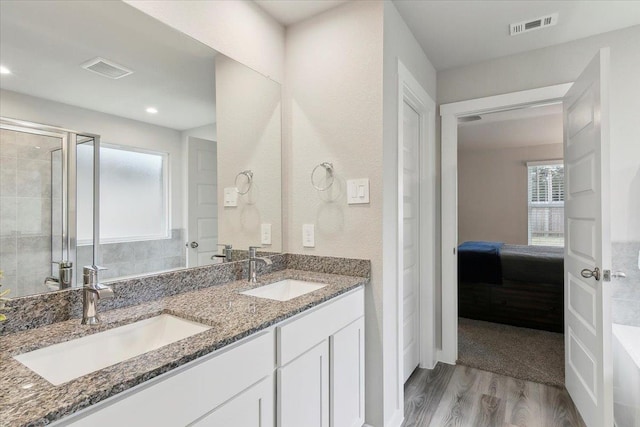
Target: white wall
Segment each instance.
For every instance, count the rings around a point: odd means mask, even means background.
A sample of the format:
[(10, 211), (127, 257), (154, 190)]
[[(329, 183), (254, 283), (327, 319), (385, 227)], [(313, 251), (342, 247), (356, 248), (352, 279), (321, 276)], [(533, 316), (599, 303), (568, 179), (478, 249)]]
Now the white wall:
[[(227, 57), (219, 56), (216, 61), (217, 135), (218, 169), (218, 232), (219, 242), (232, 245), (238, 249), (246, 249), (250, 246), (261, 245), (261, 223), (272, 224), (272, 243), (265, 250), (280, 252), (282, 248), (282, 206), (281, 197), (282, 179), (281, 156), (282, 124), (281, 85), (253, 70)], [(251, 170), (253, 174), (253, 183), (248, 193), (244, 195), (238, 194), (238, 207), (224, 207), (224, 187), (235, 187), (236, 176), (243, 170)]]
[(0, 116), (18, 119), (85, 132), (101, 135), (101, 142), (136, 147), (149, 150), (169, 153), (171, 205), (171, 228), (182, 228), (186, 226), (183, 215), (182, 204), (182, 146), (180, 132), (175, 130), (73, 106), (9, 91), (1, 90), (0, 95)]
[[(383, 227), (382, 231), (383, 241), (383, 281), (382, 294), (383, 328), (384, 393), (384, 411), (385, 425), (395, 425), (404, 415), (404, 400), (402, 394), (398, 395), (395, 385), (403, 379), (398, 377), (398, 367), (396, 337), (398, 272), (397, 253), (402, 249), (398, 247), (397, 219), (398, 201), (398, 62), (399, 59), (434, 101), (436, 97), (436, 71), (396, 9), (392, 2), (384, 2), (383, 125)], [(367, 402), (375, 406), (377, 402), (371, 399)]]
[(189, 1), (181, 0), (123, 0), (127, 3), (220, 52), (254, 69), (282, 84), (284, 77), (283, 63), (284, 59), (284, 28), (252, 1), (246, 0)]
[(500, 94), (573, 81), (601, 47), (609, 46), (611, 50), (610, 102), (611, 192), (612, 241), (640, 241), (640, 127), (638, 113), (640, 109), (640, 31), (640, 25), (629, 28), (546, 48), (463, 67), (438, 72), (438, 104), (446, 103)]
[(524, 147), (477, 149), (463, 149), (458, 151), (458, 232), (459, 243), (466, 241), (482, 240), (528, 245), (528, 205), (527, 201), (528, 187), (527, 161), (560, 159), (564, 156), (562, 143)]
[[(382, 359), (383, 344), (382, 233), (382, 143), (383, 7), (381, 1), (350, 2), (287, 28), (285, 63), (286, 79), (284, 91), (284, 157), (285, 175), (286, 249), (293, 253), (370, 259), (372, 263), (371, 285), (366, 288), (366, 421), (371, 425), (383, 427), (383, 395), (389, 389)], [(349, 206), (346, 202), (345, 180), (353, 178), (370, 178), (370, 204)], [(324, 161), (333, 162), (336, 179), (330, 191), (318, 192), (311, 186), (310, 173), (315, 166)], [(302, 224), (315, 224), (315, 248), (302, 248)]]

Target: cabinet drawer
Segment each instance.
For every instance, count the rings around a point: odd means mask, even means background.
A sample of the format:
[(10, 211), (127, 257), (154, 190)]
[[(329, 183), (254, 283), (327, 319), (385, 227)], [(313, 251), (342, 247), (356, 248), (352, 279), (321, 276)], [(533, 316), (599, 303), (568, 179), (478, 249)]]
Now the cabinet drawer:
[(184, 426), (204, 415), (224, 402), (272, 373), (275, 365), (273, 346), (274, 342), (273, 331), (269, 331), (229, 349), (223, 349), (209, 356), (166, 374), (140, 386), (79, 413), (63, 421), (60, 425), (100, 427), (110, 427), (118, 425), (166, 427)]
[(277, 348), (278, 366), (284, 366), (298, 356), (337, 331), (364, 315), (364, 289), (361, 287), (325, 304), (321, 304), (312, 311), (293, 318), (276, 328), (277, 336)]

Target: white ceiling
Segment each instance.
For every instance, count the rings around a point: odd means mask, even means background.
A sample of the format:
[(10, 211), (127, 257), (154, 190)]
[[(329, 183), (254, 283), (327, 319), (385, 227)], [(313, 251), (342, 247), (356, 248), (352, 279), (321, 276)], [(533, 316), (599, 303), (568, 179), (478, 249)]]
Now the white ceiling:
[[(215, 51), (122, 2), (104, 1), (84, 1), (62, 2), (36, 1), (9, 2), (0, 1), (0, 63), (12, 70), (13, 74), (1, 76), (0, 88), (179, 130), (190, 129), (215, 122)], [(134, 70), (132, 75), (116, 80), (109, 79), (82, 69), (79, 65), (99, 56)], [(151, 105), (160, 111), (155, 115), (146, 114), (145, 109)]]
[(563, 133), (562, 104), (558, 104), (513, 110), (481, 115), (482, 119), (478, 121), (460, 123), (458, 129), (458, 149), (487, 149), (510, 148), (562, 143)]
[(260, 7), (273, 17), (280, 23), (285, 26), (301, 21), (335, 7), (348, 1), (346, 0), (254, 0)]
[[(617, 1), (588, 1), (562, 0), (552, 1), (534, 0), (486, 1), (470, 0), (444, 1), (394, 0), (395, 5), (434, 66), (438, 70), (461, 66), (562, 43), (618, 29), (640, 24), (640, 1), (635, 0)], [(509, 36), (509, 24), (536, 18), (559, 11), (558, 25), (514, 36)]]

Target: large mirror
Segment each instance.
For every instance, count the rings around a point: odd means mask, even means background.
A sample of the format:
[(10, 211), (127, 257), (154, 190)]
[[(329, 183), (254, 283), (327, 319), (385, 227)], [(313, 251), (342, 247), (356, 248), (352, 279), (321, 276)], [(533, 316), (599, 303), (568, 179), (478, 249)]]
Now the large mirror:
[[(3, 289), (10, 288), (13, 297), (81, 284), (82, 265), (96, 264), (108, 268), (101, 273), (102, 280), (112, 280), (225, 261), (224, 245), (232, 245), (234, 261), (251, 245), (264, 247), (263, 251), (278, 252), (282, 250), (281, 195), (281, 85), (119, 1), (67, 2), (1, 1), (0, 6), (0, 136), (0, 270), (4, 271)], [(73, 280), (66, 280), (68, 262), (73, 264)], [(99, 245), (93, 243), (97, 232)]]

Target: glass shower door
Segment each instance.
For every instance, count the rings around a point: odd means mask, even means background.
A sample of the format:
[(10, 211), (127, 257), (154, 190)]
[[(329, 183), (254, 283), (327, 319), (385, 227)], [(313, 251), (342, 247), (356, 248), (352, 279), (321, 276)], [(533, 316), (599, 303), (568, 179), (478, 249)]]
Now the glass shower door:
[[(10, 119), (0, 119), (0, 268), (5, 276), (2, 280), (3, 289), (11, 289), (11, 298), (61, 289), (82, 283), (82, 265), (95, 264), (98, 249), (93, 245), (99, 230), (93, 226), (96, 221), (93, 215), (97, 210), (96, 169), (94, 165), (98, 156), (93, 147), (99, 147), (99, 137), (94, 135), (82, 135), (66, 130)], [(81, 246), (78, 246), (78, 221), (90, 232), (82, 235)], [(77, 168), (82, 168), (83, 174), (79, 178)]]

